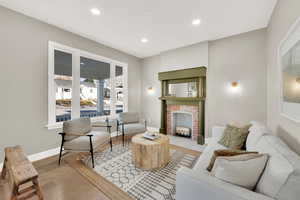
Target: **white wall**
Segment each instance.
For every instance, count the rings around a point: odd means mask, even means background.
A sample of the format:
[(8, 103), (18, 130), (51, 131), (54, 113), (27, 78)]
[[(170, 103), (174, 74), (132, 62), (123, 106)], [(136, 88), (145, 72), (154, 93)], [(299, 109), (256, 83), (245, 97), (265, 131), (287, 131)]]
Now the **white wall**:
[(82, 37), (63, 30), (15, 12), (0, 6), (0, 55), (1, 59), (0, 86), (1, 95), (0, 102), (0, 132), (1, 136), (0, 143), (0, 160), (3, 160), (3, 153), (4, 147), (18, 144), (22, 146), (27, 154), (31, 154), (58, 147), (60, 144), (60, 139), (56, 130), (49, 131), (45, 127), (48, 122), (48, 77), (48, 41), (52, 40), (72, 47), (77, 48), (127, 63), (129, 64), (128, 68), (129, 106), (129, 111), (140, 111), (140, 94), (141, 90), (140, 67), (140, 59)]
[[(147, 58), (142, 60), (142, 70), (141, 74), (142, 82), (142, 97), (141, 104), (143, 116), (148, 120), (150, 126), (158, 128), (160, 127), (160, 106), (161, 108), (160, 100), (158, 99), (161, 95), (161, 87), (160, 82), (158, 79), (158, 73), (160, 72), (181, 69), (197, 67), (204, 66), (208, 66), (208, 42), (204, 42), (193, 45), (185, 47), (164, 52), (159, 55)], [(153, 87), (154, 89), (154, 93), (149, 95), (146, 88)]]
[(283, 40), (288, 31), (290, 27), (300, 16), (299, 8), (300, 8), (300, 0), (278, 0), (277, 4), (275, 8), (269, 24), (267, 31), (267, 52), (268, 80), (268, 124), (270, 128), (284, 140), (287, 142), (290, 147), (300, 154), (300, 124), (281, 116), (280, 113), (280, 79), (278, 71), (277, 52), (279, 47), (279, 43)]
[[(266, 101), (267, 103), (266, 86), (267, 81), (266, 79), (265, 44), (266, 29), (261, 29), (259, 30), (250, 32), (210, 42), (209, 45), (209, 57), (208, 80), (207, 88), (208, 92), (207, 111), (206, 115), (207, 119), (206, 124), (210, 131), (212, 126), (217, 125), (226, 125), (227, 123), (236, 122), (244, 124), (252, 120), (257, 120), (266, 123)], [(233, 90), (231, 83), (237, 81), (239, 87)]]
[(168, 71), (181, 69), (197, 67), (204, 66), (208, 66), (208, 42), (205, 42), (197, 44), (188, 46), (164, 52), (159, 55), (161, 59), (161, 71)]
[[(150, 120), (150, 126), (160, 128), (160, 102), (158, 98), (161, 94), (160, 82), (158, 80), (158, 72), (193, 67), (208, 66), (206, 113), (206, 136), (210, 136), (210, 130), (213, 125), (222, 125), (234, 121), (246, 123), (252, 120), (258, 120), (266, 123), (266, 76), (265, 53), (265, 40), (266, 30), (264, 29), (214, 41), (207, 43), (202, 43), (166, 52), (154, 57), (143, 59), (142, 64), (142, 112), (146, 119)], [(228, 90), (228, 85), (233, 81), (238, 81), (242, 91), (234, 94)], [(150, 96), (147, 92), (147, 87), (154, 86), (155, 93)]]

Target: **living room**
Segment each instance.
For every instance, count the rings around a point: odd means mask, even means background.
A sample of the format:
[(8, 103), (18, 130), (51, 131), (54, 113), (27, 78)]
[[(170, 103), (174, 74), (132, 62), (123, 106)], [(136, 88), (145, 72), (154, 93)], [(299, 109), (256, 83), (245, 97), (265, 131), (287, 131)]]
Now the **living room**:
[[(106, 1), (70, 1), (0, 0), (0, 44), (1, 60), (0, 87), (2, 91), (0, 109), (2, 114), (0, 118), (1, 125), (0, 154), (2, 173), (0, 184), (0, 199), (17, 199), (26, 196), (30, 199), (120, 199), (266, 199), (298, 199), (300, 163), (300, 117), (299, 78), (297, 50), (300, 27), (300, 2), (296, 0), (250, 0), (240, 1), (194, 0), (188, 3), (180, 1), (134, 1), (126, 2)], [(238, 138), (240, 144), (232, 148), (232, 143), (237, 142), (232, 138)], [(234, 167), (234, 161), (241, 164)]]

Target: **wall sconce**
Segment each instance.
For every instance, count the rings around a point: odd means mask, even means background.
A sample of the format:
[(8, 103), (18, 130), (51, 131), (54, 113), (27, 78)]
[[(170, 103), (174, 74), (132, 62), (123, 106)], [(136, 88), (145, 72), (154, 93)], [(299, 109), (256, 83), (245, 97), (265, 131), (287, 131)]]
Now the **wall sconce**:
[(234, 81), (236, 82), (232, 82), (231, 85), (233, 88), (239, 87), (238, 86), (238, 82)]
[(300, 77), (296, 78), (297, 85), (298, 83), (300, 86)]
[(228, 88), (229, 92), (235, 94), (240, 93), (242, 89), (240, 85), (237, 81), (234, 81), (230, 83)]
[(154, 88), (152, 86), (148, 87), (147, 91), (148, 89), (148, 94), (153, 94), (154, 92)]

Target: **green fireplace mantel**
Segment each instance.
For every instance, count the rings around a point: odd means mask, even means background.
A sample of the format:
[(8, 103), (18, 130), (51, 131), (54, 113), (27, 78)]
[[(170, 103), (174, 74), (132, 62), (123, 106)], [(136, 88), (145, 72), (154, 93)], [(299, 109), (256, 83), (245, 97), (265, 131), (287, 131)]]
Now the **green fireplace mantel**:
[[(205, 110), (206, 86), (206, 67), (196, 67), (198, 68), (193, 68), (163, 72), (160, 72), (158, 75), (159, 81), (160, 79), (162, 85), (161, 90), (162, 88), (161, 94), (163, 95), (159, 98), (161, 101), (161, 125), (160, 132), (166, 134), (167, 132), (166, 128), (167, 118), (167, 105), (191, 105), (198, 106), (199, 119), (199, 123), (198, 144), (205, 144), (205, 114), (204, 116)], [(188, 82), (196, 82), (197, 90), (197, 95), (194, 97), (178, 97), (168, 95), (168, 90), (169, 84), (180, 83), (186, 83)]]
[(158, 75), (160, 81), (167, 80), (187, 79), (193, 78), (206, 77), (206, 67), (202, 66), (203, 67), (192, 68), (180, 70), (169, 71), (165, 72), (160, 72)]

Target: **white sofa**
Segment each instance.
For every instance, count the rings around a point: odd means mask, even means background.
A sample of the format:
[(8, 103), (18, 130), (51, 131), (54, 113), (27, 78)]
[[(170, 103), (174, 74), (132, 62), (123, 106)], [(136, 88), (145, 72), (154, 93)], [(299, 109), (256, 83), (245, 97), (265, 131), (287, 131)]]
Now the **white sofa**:
[(251, 191), (241, 187), (220, 180), (210, 174), (206, 169), (209, 164), (213, 152), (218, 149), (227, 149), (223, 146), (218, 143), (218, 142), (225, 128), (223, 127), (213, 127), (212, 132), (213, 136), (205, 149), (192, 169), (183, 167), (178, 170), (176, 177), (176, 200), (276, 200), (300, 200), (300, 157), (295, 153), (281, 140), (277, 136), (271, 135), (265, 126), (257, 122), (250, 122), (252, 123), (246, 143), (246, 149), (249, 151), (256, 151), (269, 154), (270, 157), (265, 169), (256, 187), (255, 191)]

